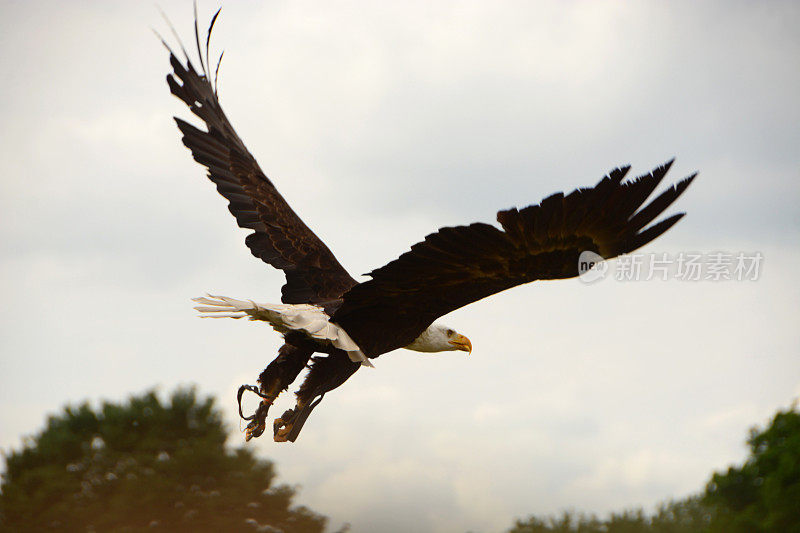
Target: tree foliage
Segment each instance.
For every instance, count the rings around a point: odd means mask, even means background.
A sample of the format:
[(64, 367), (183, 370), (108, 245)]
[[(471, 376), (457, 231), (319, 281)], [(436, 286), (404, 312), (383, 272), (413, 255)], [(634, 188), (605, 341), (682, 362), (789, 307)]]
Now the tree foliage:
[(557, 517), (541, 517), (533, 516), (517, 521), (509, 533), (785, 533), (800, 532), (800, 414), (795, 406), (788, 410), (778, 412), (764, 430), (752, 429), (748, 441), (750, 455), (741, 467), (730, 467), (725, 473), (714, 473), (703, 494), (660, 505), (654, 514), (648, 515), (641, 509), (612, 514), (604, 521), (595, 516), (565, 512)]
[(273, 484), (276, 475), (272, 462), (257, 459), (249, 450), (228, 451), (225, 446), (226, 432), (212, 398), (198, 400), (193, 389), (179, 389), (171, 395), (168, 403), (162, 403), (154, 392), (131, 398), (126, 404), (105, 403), (98, 413), (86, 404), (76, 408), (68, 407), (59, 416), (51, 416), (42, 432), (26, 441), (22, 449), (7, 454), (0, 498), (0, 526), (9, 531), (140, 531), (253, 531), (322, 532), (327, 519), (303, 507), (292, 507), (295, 490), (286, 486)]
[(707, 486), (704, 501), (716, 510), (715, 531), (736, 532), (800, 532), (800, 412), (794, 407), (785, 411), (779, 411), (764, 431), (752, 430), (748, 441), (750, 456), (741, 467), (730, 467), (725, 473), (715, 473)]
[(600, 520), (597, 516), (564, 512), (558, 517), (539, 518), (533, 515), (524, 521), (518, 520), (509, 533), (694, 533), (707, 531), (711, 520), (710, 512), (702, 505), (699, 497), (693, 497), (683, 500), (661, 504), (653, 515), (647, 515), (642, 509), (628, 510), (618, 513), (612, 513), (607, 520)]

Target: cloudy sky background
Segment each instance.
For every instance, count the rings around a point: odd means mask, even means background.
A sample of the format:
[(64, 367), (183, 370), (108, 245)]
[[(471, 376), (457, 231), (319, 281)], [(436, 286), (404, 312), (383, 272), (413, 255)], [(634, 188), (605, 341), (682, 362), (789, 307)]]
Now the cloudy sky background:
[[(800, 396), (797, 268), (800, 263), (800, 98), (800, 5), (794, 2), (614, 3), (592, 2), (276, 2), (226, 4), (215, 31), (215, 44), (226, 49), (220, 80), (221, 101), (240, 135), (291, 204), (355, 275), (385, 263), (438, 226), (493, 220), (497, 209), (534, 203), (550, 193), (593, 184), (612, 167), (629, 162), (639, 174), (677, 155), (669, 182), (699, 169), (700, 177), (673, 209), (689, 215), (645, 252), (762, 252), (763, 272), (758, 282), (603, 281), (589, 286), (575, 280), (527, 285), (453, 313), (445, 320), (470, 337), (476, 351), (429, 356), (403, 351), (387, 354), (325, 398), (294, 445), (276, 445), (267, 436), (249, 445), (277, 463), (282, 482), (302, 485), (299, 501), (331, 517), (333, 527), (350, 521), (354, 531), (502, 531), (516, 517), (571, 508), (601, 513), (686, 495), (701, 488), (713, 470), (743, 459), (746, 430)], [(188, 298), (209, 292), (276, 302), (283, 276), (251, 257), (222, 200), (180, 142), (171, 115), (190, 116), (166, 89), (167, 54), (149, 30), (169, 31), (151, 3), (0, 2), (1, 117), (0, 240), (0, 448), (16, 447), (66, 402), (120, 400), (157, 384), (164, 393), (188, 382), (219, 398), (238, 444), (234, 394), (239, 384), (252, 381), (275, 354), (281, 340), (268, 327), (243, 321), (198, 321)], [(191, 3), (159, 2), (186, 41), (191, 38)], [(216, 6), (204, 1), (199, 7), (204, 27)], [(293, 403), (287, 396), (274, 410), (278, 414)]]

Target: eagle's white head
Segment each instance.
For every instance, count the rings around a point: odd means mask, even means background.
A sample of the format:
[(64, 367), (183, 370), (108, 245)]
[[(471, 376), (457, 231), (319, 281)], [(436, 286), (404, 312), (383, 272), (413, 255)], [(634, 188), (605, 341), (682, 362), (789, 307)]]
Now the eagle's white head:
[(472, 346), (470, 340), (465, 336), (460, 334), (450, 327), (439, 323), (434, 323), (425, 330), (421, 335), (405, 348), (420, 352), (435, 352), (459, 350), (468, 352), (472, 352)]

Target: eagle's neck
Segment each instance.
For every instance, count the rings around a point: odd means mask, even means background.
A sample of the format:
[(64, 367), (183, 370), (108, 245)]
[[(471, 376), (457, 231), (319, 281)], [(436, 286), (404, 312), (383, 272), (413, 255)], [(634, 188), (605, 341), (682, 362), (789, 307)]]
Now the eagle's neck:
[(443, 330), (442, 326), (436, 324), (432, 324), (410, 344), (405, 347), (407, 349), (420, 352), (425, 352), (429, 353), (452, 350), (453, 349), (447, 342), (447, 337)]

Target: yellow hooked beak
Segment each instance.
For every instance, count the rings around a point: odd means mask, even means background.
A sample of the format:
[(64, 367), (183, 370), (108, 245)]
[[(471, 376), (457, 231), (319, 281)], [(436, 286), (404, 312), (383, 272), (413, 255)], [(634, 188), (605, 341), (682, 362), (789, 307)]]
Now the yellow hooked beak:
[(472, 349), (472, 345), (469, 339), (463, 335), (457, 334), (454, 339), (447, 341), (452, 345), (458, 350), (467, 352), (471, 353)]

